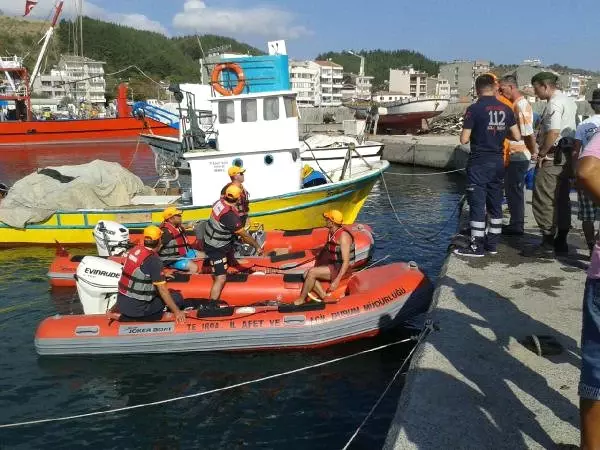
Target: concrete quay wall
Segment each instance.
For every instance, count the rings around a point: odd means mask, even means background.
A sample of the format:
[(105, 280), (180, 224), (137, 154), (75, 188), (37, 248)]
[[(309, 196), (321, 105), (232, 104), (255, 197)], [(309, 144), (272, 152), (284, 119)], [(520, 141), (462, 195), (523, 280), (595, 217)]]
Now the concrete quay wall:
[[(577, 389), (580, 363), (581, 306), (587, 267), (587, 250), (580, 231), (580, 223), (573, 219), (574, 228), (569, 236), (570, 256), (554, 259), (525, 258), (520, 252), (526, 247), (539, 243), (540, 239), (531, 211), (531, 195), (528, 191), (526, 214), (526, 234), (522, 237), (504, 237), (498, 254), (479, 258), (466, 258), (450, 254), (438, 280), (429, 317), (440, 327), (429, 336), (413, 357), (402, 394), (384, 446), (385, 450), (428, 449), (539, 449), (564, 448), (558, 444), (579, 445)], [(553, 337), (564, 349), (559, 355), (540, 357), (521, 343), (530, 335)], [(464, 245), (468, 239), (458, 236), (454, 243)]]
[(427, 167), (446, 170), (461, 169), (465, 168), (468, 160), (469, 152), (469, 146), (463, 146), (459, 145), (458, 136), (418, 136), (405, 135), (401, 136), (382, 136), (377, 138), (385, 144), (383, 158), (394, 163), (422, 166)]

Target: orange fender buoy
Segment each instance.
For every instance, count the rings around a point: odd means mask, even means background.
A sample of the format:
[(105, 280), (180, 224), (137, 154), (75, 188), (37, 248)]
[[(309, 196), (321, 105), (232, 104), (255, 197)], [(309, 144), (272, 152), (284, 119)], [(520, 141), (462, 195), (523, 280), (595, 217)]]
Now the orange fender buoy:
[[(242, 93), (246, 85), (245, 76), (241, 66), (235, 63), (221, 63), (216, 65), (211, 74), (211, 83), (217, 92), (224, 96), (238, 95)], [(220, 82), (219, 77), (224, 70), (233, 71), (237, 77), (237, 85), (231, 90), (225, 88)]]

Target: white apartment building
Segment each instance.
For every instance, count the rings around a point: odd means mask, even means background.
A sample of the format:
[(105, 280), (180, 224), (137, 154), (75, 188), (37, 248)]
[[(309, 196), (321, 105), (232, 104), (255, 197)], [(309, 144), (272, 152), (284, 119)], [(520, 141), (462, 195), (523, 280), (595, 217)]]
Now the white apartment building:
[(401, 69), (390, 69), (389, 82), (389, 91), (407, 94), (412, 97), (423, 97), (427, 96), (427, 82), (428, 74), (425, 72), (417, 71), (411, 66)]
[(442, 98), (451, 98), (451, 90), (450, 85), (448, 80), (442, 78), (438, 78), (435, 87), (435, 95)]
[(320, 68), (321, 103), (321, 106), (327, 107), (336, 106), (342, 106), (343, 74), (343, 66), (342, 66), (331, 61), (314, 61)]
[(291, 89), (297, 93), (297, 105), (300, 107), (313, 107), (321, 105), (321, 66), (313, 61), (291, 61), (289, 67)]
[(61, 55), (57, 68), (51, 70), (50, 74), (40, 75), (35, 81), (33, 87), (33, 92), (43, 94), (48, 97), (54, 99), (61, 99), (65, 96), (71, 96), (74, 100), (94, 104), (104, 104), (106, 101), (105, 95), (106, 83), (104, 77), (104, 67), (105, 62), (97, 61), (85, 57), (69, 55)]

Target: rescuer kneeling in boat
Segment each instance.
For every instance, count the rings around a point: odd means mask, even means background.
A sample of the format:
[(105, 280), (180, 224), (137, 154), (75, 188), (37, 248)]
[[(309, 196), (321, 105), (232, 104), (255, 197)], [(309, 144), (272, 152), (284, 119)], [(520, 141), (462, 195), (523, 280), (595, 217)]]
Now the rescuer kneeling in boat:
[(315, 266), (307, 271), (305, 275), (305, 279), (300, 296), (294, 303), (296, 305), (304, 304), (310, 292), (314, 289), (322, 300), (327, 294), (319, 282), (321, 280), (331, 282), (327, 292), (331, 292), (337, 289), (341, 280), (347, 272), (351, 263), (355, 257), (355, 248), (353, 236), (342, 226), (343, 216), (341, 212), (337, 210), (330, 210), (323, 214), (326, 220), (326, 226), (329, 231), (327, 243), (316, 260)]
[(175, 292), (171, 293), (166, 285), (166, 280), (163, 274), (164, 266), (157, 252), (161, 245), (162, 230), (156, 226), (152, 225), (144, 228), (144, 242), (130, 250), (126, 259), (118, 286), (117, 304), (121, 314), (127, 318), (149, 321), (161, 320), (165, 305), (172, 311), (178, 323), (185, 322), (186, 314), (180, 309), (186, 306), (184, 301), (180, 294)]
[(167, 266), (178, 270), (198, 273), (199, 269), (198, 264), (193, 260), (203, 257), (190, 247), (186, 237), (186, 231), (182, 223), (182, 211), (173, 206), (165, 208), (163, 215), (164, 220), (160, 227), (163, 233), (161, 239), (162, 245), (158, 253), (161, 259)]
[(210, 299), (218, 301), (226, 281), (228, 254), (232, 249), (233, 243), (238, 235), (246, 243), (253, 246), (256, 250), (258, 256), (262, 255), (262, 249), (258, 243), (244, 228), (240, 214), (235, 206), (243, 192), (239, 186), (233, 184), (226, 188), (224, 195), (213, 205), (210, 217), (206, 224), (204, 235), (204, 250), (213, 269), (214, 278), (210, 293)]
[(315, 170), (309, 165), (305, 164), (302, 170), (302, 188), (308, 188), (325, 184), (327, 184), (327, 179), (323, 173)]
[(243, 181), (244, 183), (246, 169), (236, 166), (231, 166), (228, 170), (228, 174), (231, 180), (231, 182), (224, 186), (221, 191), (221, 197), (224, 197), (226, 191), (229, 186), (235, 185), (241, 189), (241, 194), (236, 206), (239, 213), (240, 218), (243, 227), (246, 227), (249, 211), (249, 194), (243, 186)]

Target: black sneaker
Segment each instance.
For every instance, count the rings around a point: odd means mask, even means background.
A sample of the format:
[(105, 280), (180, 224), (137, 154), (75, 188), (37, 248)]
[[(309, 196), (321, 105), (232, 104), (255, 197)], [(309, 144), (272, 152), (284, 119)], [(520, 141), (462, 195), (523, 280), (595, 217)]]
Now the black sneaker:
[(482, 248), (476, 244), (472, 243), (468, 246), (463, 248), (458, 248), (454, 250), (454, 254), (462, 256), (475, 257), (481, 257), (485, 256), (485, 254)]
[(558, 239), (554, 241), (554, 250), (557, 255), (564, 255), (568, 254), (569, 250), (568, 244), (567, 244), (566, 240), (558, 240)]

